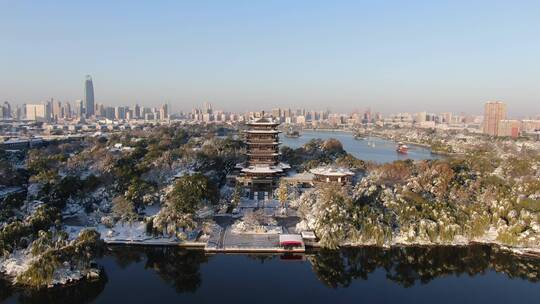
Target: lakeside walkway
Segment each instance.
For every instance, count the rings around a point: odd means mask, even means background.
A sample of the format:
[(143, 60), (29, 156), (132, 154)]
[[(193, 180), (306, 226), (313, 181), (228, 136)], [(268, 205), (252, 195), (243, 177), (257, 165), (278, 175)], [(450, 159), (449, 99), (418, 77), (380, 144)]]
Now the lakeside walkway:
[(205, 247), (205, 251), (210, 252), (305, 252), (305, 246), (300, 247), (293, 249), (286, 249), (280, 246), (279, 241), (279, 234), (275, 233), (242, 233), (240, 234), (232, 232), (230, 227), (224, 230), (223, 228), (218, 226), (212, 233), (210, 238)]

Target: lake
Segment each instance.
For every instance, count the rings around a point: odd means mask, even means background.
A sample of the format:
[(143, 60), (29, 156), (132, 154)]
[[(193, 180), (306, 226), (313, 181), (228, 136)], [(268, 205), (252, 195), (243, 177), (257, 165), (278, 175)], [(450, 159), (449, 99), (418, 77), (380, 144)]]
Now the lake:
[(425, 247), (395, 248), (388, 250), (370, 247), (332, 251), (319, 251), (296, 256), (223, 254), (208, 255), (201, 251), (180, 249), (175, 247), (109, 247), (105, 256), (98, 261), (105, 268), (106, 278), (96, 283), (83, 283), (75, 286), (44, 292), (19, 292), (0, 286), (0, 300), (9, 303), (170, 303), (368, 303), (490, 303), (537, 303), (540, 298), (540, 260), (514, 256), (489, 246), (477, 245), (466, 247)]
[(323, 139), (334, 138), (339, 140), (342, 144), (345, 150), (357, 158), (367, 161), (371, 161), (379, 163), (384, 163), (408, 159), (417, 160), (438, 158), (438, 156), (431, 153), (430, 149), (414, 145), (409, 145), (409, 150), (408, 154), (400, 154), (396, 152), (397, 142), (376, 137), (370, 137), (360, 140), (355, 140), (352, 133), (340, 131), (304, 131), (300, 137), (296, 138), (289, 138), (283, 135), (279, 136), (283, 146), (288, 146), (295, 149), (302, 146), (313, 139)]

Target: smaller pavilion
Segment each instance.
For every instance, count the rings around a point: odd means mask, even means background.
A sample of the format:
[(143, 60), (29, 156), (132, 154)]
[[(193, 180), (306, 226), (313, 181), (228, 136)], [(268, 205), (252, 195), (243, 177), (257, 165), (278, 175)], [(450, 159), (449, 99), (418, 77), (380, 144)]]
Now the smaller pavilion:
[(326, 167), (320, 167), (309, 170), (314, 176), (313, 183), (339, 183), (343, 185), (352, 184), (352, 180), (355, 175), (355, 173), (346, 168), (325, 166)]

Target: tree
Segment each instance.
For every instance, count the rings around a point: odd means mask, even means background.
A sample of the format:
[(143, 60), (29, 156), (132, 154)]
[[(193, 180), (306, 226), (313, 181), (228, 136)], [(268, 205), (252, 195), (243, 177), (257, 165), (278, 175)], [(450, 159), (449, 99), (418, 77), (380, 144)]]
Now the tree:
[(323, 150), (330, 153), (330, 154), (339, 155), (344, 154), (344, 151), (342, 143), (338, 140), (334, 138), (330, 138), (326, 140), (325, 140), (322, 145)]
[(187, 213), (191, 214), (195, 212), (198, 207), (204, 202), (215, 202), (217, 198), (217, 190), (214, 184), (210, 183), (207, 177), (197, 172), (196, 174), (183, 176), (177, 180), (171, 192), (167, 195), (167, 199), (174, 211), (181, 213)]
[(113, 203), (112, 210), (113, 216), (118, 219), (123, 223), (123, 222), (127, 221), (131, 223), (137, 216), (133, 203), (122, 196), (117, 196), (119, 197), (114, 198), (112, 202)]
[(243, 188), (241, 184), (238, 182), (236, 182), (233, 194), (232, 193), (231, 204), (236, 207), (240, 202), (243, 192)]
[(136, 209), (140, 208), (145, 204), (143, 199), (146, 194), (152, 190), (151, 185), (139, 178), (136, 177), (132, 179), (130, 184), (127, 189), (125, 196), (127, 200), (131, 201)]
[(153, 227), (168, 234), (173, 234), (177, 232), (177, 228), (187, 229), (188, 228), (194, 228), (196, 224), (194, 218), (195, 213), (198, 207), (205, 202), (210, 202), (214, 203), (217, 199), (217, 190), (214, 184), (209, 181), (207, 177), (197, 172), (196, 174), (183, 176), (177, 180), (172, 190), (168, 193), (165, 207), (161, 209), (157, 216), (154, 218)]
[(279, 184), (279, 186), (276, 192), (278, 199), (279, 202), (281, 203), (282, 207), (285, 207), (285, 205), (288, 199), (289, 194), (288, 187), (287, 183), (285, 181), (281, 180)]

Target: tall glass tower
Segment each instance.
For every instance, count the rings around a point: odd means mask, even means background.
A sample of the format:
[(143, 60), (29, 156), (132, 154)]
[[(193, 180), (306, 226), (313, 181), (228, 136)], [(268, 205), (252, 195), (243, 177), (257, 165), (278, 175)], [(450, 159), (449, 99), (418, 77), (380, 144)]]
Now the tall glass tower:
[(90, 75), (86, 75), (85, 84), (85, 85), (84, 108), (87, 119), (88, 118), (94, 115), (94, 91), (92, 79)]

